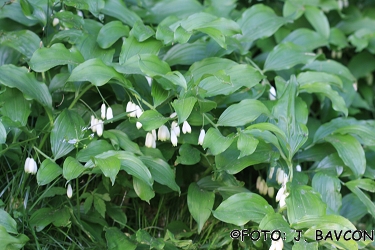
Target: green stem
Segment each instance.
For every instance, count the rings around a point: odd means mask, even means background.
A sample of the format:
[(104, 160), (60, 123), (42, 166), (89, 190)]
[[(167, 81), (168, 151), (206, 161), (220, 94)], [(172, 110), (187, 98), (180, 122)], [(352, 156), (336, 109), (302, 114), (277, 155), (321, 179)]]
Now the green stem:
[(203, 116), (208, 120), (211, 125), (217, 129), (218, 129), (218, 126), (214, 123), (213, 122), (204, 112)]
[(84, 88), (77, 96), (73, 101), (68, 108), (68, 109), (72, 109), (73, 107), (76, 103), (85, 93), (86, 92), (93, 86), (90, 84)]
[(52, 161), (53, 161), (50, 157), (45, 154), (40, 150), (37, 148), (37, 147), (33, 146), (34, 150), (38, 152), (40, 154), (47, 159), (48, 159)]

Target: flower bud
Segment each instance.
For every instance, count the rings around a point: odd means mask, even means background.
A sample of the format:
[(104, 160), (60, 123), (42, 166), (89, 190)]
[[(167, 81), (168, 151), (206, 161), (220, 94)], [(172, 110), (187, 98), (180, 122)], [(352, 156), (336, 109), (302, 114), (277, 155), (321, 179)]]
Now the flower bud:
[(269, 176), (268, 176), (270, 180), (272, 178), (275, 168), (276, 167), (271, 167), (269, 172)]
[(137, 121), (136, 124), (137, 129), (140, 129), (142, 127), (142, 123), (141, 123)]
[(58, 18), (54, 18), (52, 24), (54, 27), (58, 25), (59, 23), (59, 19)]
[(95, 124), (96, 126), (95, 119), (95, 118), (92, 114), (91, 116), (91, 120), (90, 125), (92, 132), (96, 133), (94, 132), (96, 132), (96, 128)]
[(166, 141), (170, 139), (170, 133), (168, 129), (165, 125), (162, 125), (158, 130), (158, 139), (161, 141)]
[(148, 132), (146, 135), (145, 144), (145, 146), (149, 148), (153, 147), (154, 141), (155, 141), (154, 139), (154, 135), (153, 137), (152, 133)]
[(172, 129), (171, 128), (170, 136), (171, 142), (173, 146), (177, 146), (178, 141), (177, 136), (174, 130)]
[(103, 103), (101, 106), (101, 118), (104, 119), (105, 119), (106, 115), (106, 105)]
[(268, 187), (268, 188), (267, 192), (269, 197), (272, 198), (273, 198), (274, 194), (274, 187)]
[(67, 189), (67, 197), (70, 199), (72, 197), (73, 191), (70, 183), (69, 182)]
[(198, 145), (203, 145), (204, 140), (205, 136), (205, 130), (203, 129), (201, 129), (198, 140)]
[(187, 121), (184, 121), (183, 124), (182, 128), (182, 132), (185, 134), (187, 133), (191, 133), (191, 127)]
[(97, 134), (99, 137), (102, 136), (104, 129), (104, 124), (102, 120), (98, 120), (98, 123), (96, 125), (97, 128), (96, 129)]
[(271, 85), (269, 92), (269, 99), (272, 100), (276, 100), (276, 89), (272, 86)]
[(299, 165), (296, 166), (296, 171), (301, 172), (301, 166)]
[(171, 112), (170, 118), (172, 118), (172, 119), (176, 117), (177, 115), (176, 111), (175, 113), (174, 111), (172, 114)]
[(30, 159), (31, 158), (27, 157), (24, 165), (24, 171), (27, 173), (31, 173), (30, 169), (29, 165), (30, 167), (29, 161), (30, 163)]
[(106, 119), (109, 120), (113, 118), (113, 112), (111, 107), (108, 107), (106, 114)]
[(259, 190), (260, 186), (260, 184), (262, 180), (261, 176), (258, 176), (256, 182), (256, 189)]

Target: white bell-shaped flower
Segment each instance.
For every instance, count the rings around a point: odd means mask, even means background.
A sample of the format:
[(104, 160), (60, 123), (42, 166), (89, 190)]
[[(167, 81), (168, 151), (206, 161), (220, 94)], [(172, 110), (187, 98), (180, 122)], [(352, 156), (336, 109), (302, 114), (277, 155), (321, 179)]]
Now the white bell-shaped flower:
[(102, 136), (104, 129), (104, 124), (102, 120), (98, 120), (98, 123), (96, 125), (97, 128), (96, 129), (97, 134), (99, 137)]
[(137, 121), (136, 124), (137, 129), (143, 128), (142, 127), (142, 123)]
[(302, 170), (300, 165), (297, 165), (296, 167), (296, 171), (301, 172)]
[(170, 114), (170, 118), (172, 118), (172, 119), (176, 117), (178, 115), (176, 114), (178, 113), (174, 112)]
[(155, 141), (157, 140), (156, 130), (154, 129), (152, 130), (151, 131), (151, 132), (153, 136)]
[(153, 135), (151, 135), (153, 134), (149, 132), (146, 134), (145, 145), (146, 147), (151, 148), (152, 148), (155, 140)]
[(25, 172), (31, 174), (36, 174), (37, 172), (37, 165), (34, 159), (29, 157), (28, 157), (25, 162), (24, 169)]
[(183, 124), (182, 128), (182, 132), (185, 134), (187, 133), (191, 133), (191, 127), (187, 121), (184, 121)]
[(174, 130), (176, 136), (179, 137), (180, 135), (180, 130), (181, 132), (179, 125), (178, 127), (178, 123), (175, 121), (173, 121), (171, 125), (171, 130)]
[(272, 100), (276, 100), (276, 89), (272, 86), (271, 85), (269, 92), (269, 99)]
[(165, 125), (162, 125), (158, 130), (158, 140), (162, 141), (166, 141), (170, 139), (170, 133), (168, 129)]
[(111, 107), (108, 107), (106, 113), (106, 119), (109, 120), (113, 118), (113, 111)]
[(73, 192), (71, 184), (69, 182), (67, 189), (67, 197), (70, 199), (72, 196)]
[(58, 18), (54, 18), (52, 24), (54, 27), (58, 25), (59, 23), (59, 19)]
[(267, 192), (269, 197), (272, 198), (273, 198), (274, 194), (274, 187), (268, 187), (268, 188)]
[(94, 115), (91, 115), (91, 120), (90, 125), (92, 132), (96, 133), (94, 132), (96, 132), (95, 119)]
[(136, 116), (138, 119), (143, 113), (142, 108), (141, 110), (140, 106), (136, 105), (135, 104)]
[(177, 136), (174, 130), (172, 129), (171, 128), (170, 135), (171, 142), (173, 146), (177, 146), (178, 141)]
[(103, 103), (101, 106), (101, 118), (104, 119), (105, 119), (106, 115), (106, 105)]
[(205, 136), (205, 130), (203, 129), (201, 129), (198, 140), (198, 145), (203, 145), (204, 140)]
[(282, 250), (283, 248), (283, 241), (281, 238), (277, 241), (272, 241), (271, 245), (269, 249), (270, 250)]
[(27, 157), (24, 165), (24, 171), (27, 173), (31, 173), (30, 166), (29, 161), (30, 163), (30, 159), (31, 158)]

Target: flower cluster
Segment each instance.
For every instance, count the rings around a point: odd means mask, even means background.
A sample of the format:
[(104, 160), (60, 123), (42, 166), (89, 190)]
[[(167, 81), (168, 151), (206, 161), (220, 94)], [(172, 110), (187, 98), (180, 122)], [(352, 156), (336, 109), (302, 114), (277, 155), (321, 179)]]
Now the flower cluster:
[(267, 195), (267, 193), (269, 197), (272, 198), (274, 194), (274, 188), (272, 187), (268, 187), (267, 184), (264, 179), (263, 180), (261, 176), (258, 176), (256, 183), (256, 187), (261, 195)]
[(93, 115), (91, 115), (90, 127), (92, 131), (93, 132), (95, 133), (96, 132), (99, 137), (102, 136), (102, 135), (104, 131), (104, 124), (103, 120), (105, 119), (109, 120), (113, 118), (113, 112), (111, 107), (108, 107), (108, 109), (104, 103), (103, 103), (101, 107), (101, 118), (103, 119), (98, 119)]
[(36, 174), (38, 169), (37, 164), (33, 158), (28, 157), (25, 162), (24, 166), (24, 170), (26, 173), (35, 174)]
[[(126, 108), (126, 112), (127, 112), (129, 117), (134, 117), (139, 118), (143, 113), (143, 111), (140, 106), (137, 105), (131, 101), (130, 100), (127, 104)], [(137, 129), (139, 129), (143, 126), (142, 125), (141, 123), (137, 121), (136, 124)]]
[(282, 185), (278, 192), (277, 193), (276, 198), (276, 202), (279, 202), (280, 208), (282, 208), (286, 206), (286, 202), (285, 201), (289, 194), (287, 191), (286, 186), (287, 181), (288, 183), (288, 176), (280, 167), (277, 171), (276, 176), (276, 181), (280, 184)]

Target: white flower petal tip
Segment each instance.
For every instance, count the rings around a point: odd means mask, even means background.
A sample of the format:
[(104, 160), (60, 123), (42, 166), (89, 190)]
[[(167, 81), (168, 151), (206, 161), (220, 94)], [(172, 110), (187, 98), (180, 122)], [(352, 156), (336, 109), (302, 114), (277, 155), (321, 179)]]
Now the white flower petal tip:
[(182, 130), (183, 134), (190, 133), (191, 133), (191, 127), (187, 121), (184, 121), (183, 123)]
[(67, 191), (67, 197), (70, 199), (72, 196), (73, 192), (71, 184), (68, 184)]

